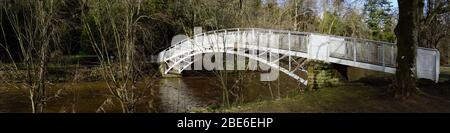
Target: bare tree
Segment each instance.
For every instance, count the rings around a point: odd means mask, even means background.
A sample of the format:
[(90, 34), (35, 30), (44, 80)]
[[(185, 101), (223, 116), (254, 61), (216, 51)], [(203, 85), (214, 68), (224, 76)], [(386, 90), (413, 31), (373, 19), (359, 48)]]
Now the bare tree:
[[(146, 17), (140, 14), (141, 1), (129, 0), (99, 0), (97, 1), (87, 1), (88, 5), (92, 5), (88, 12), (85, 13), (85, 19), (84, 26), (89, 36), (90, 42), (100, 61), (101, 72), (110, 92), (120, 103), (123, 113), (132, 113), (136, 112), (136, 104), (142, 96), (137, 86), (138, 79), (140, 75), (143, 60), (139, 61), (138, 56), (145, 56), (143, 55), (137, 55), (136, 49), (137, 45), (137, 35), (145, 30), (140, 26), (140, 20)], [(93, 20), (90, 24), (89, 20)]]
[[(15, 6), (9, 7), (4, 7), (3, 10), (6, 11), (7, 17), (13, 29), (20, 48), (20, 55), (22, 63), (17, 66), (13, 60), (14, 65), (10, 71), (16, 74), (25, 76), (24, 80), (21, 85), (14, 85), (18, 88), (25, 88), (29, 90), (29, 96), (33, 113), (39, 113), (44, 112), (45, 103), (49, 100), (47, 89), (48, 80), (47, 79), (47, 69), (51, 45), (57, 45), (59, 41), (58, 38), (58, 28), (60, 20), (56, 16), (56, 12), (59, 2), (56, 0), (43, 0), (39, 1), (31, 0), (22, 0), (16, 2)], [(12, 57), (10, 56), (12, 61)]]
[(450, 1), (448, 0), (426, 0), (426, 3), (424, 17), (421, 18), (420, 34), (421, 38), (419, 38), (419, 46), (431, 48), (436, 48), (440, 41), (442, 41), (444, 38), (449, 36), (450, 34), (447, 29), (450, 29), (450, 24), (449, 22), (450, 20), (448, 16), (450, 16)]

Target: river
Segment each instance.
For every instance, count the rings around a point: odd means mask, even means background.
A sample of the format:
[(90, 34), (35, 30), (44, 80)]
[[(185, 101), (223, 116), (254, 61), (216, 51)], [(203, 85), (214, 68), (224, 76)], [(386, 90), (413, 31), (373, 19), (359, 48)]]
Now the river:
[[(216, 108), (222, 106), (222, 90), (217, 77), (213, 74), (189, 74), (180, 78), (158, 78), (152, 79), (152, 84), (148, 87), (144, 87), (144, 83), (138, 83), (138, 87), (144, 88), (138, 92), (139, 100), (136, 104), (137, 112), (145, 113), (154, 112), (172, 112), (181, 113)], [(48, 93), (50, 98), (46, 103), (45, 112), (72, 113), (92, 113), (97, 112), (116, 113), (121, 111), (119, 102), (110, 94), (105, 83), (100, 80), (95, 82), (78, 82), (74, 83), (70, 82), (50, 84)], [(240, 103), (244, 103), (261, 100), (272, 100), (281, 97), (291, 96), (299, 92), (298, 82), (281, 73), (279, 80), (271, 82), (270, 85), (265, 82), (259, 82), (258, 74), (252, 73), (246, 73), (245, 79), (243, 84), (242, 91), (237, 92), (243, 96), (239, 98)], [(18, 85), (0, 84), (0, 112), (14, 112), (21, 113), (30, 112), (30, 103), (27, 90), (14, 87)], [(234, 101), (237, 99), (230, 94), (230, 101)]]

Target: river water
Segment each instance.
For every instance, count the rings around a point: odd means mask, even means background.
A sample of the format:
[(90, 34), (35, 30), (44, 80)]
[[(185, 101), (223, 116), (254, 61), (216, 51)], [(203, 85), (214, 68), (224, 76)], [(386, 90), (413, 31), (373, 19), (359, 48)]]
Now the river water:
[[(138, 104), (136, 103), (137, 112), (145, 113), (150, 112), (175, 112), (179, 113), (190, 112), (218, 107), (222, 105), (222, 89), (219, 81), (215, 75), (209, 74), (193, 74), (196, 76), (190, 75), (184, 76), (181, 78), (162, 78), (152, 79), (153, 81), (149, 88), (144, 87), (143, 83), (138, 84), (138, 87), (145, 88), (138, 92), (140, 96)], [(98, 81), (95, 82), (59, 83), (53, 84), (49, 84), (49, 93), (51, 97), (46, 104), (45, 112), (76, 113), (83, 113), (104, 112), (108, 113), (121, 112), (120, 105), (115, 98), (111, 96), (104, 82)], [(245, 77), (243, 90), (239, 92), (243, 96), (239, 99), (242, 103), (263, 100), (272, 100), (281, 97), (285, 97), (293, 95), (299, 92), (299, 86), (296, 81), (282, 74), (278, 80), (269, 83), (259, 81), (258, 74), (252, 73), (248, 73)], [(0, 84), (0, 112), (31, 112), (27, 89), (13, 87), (18, 85)], [(233, 102), (237, 99), (230, 94), (230, 101)]]

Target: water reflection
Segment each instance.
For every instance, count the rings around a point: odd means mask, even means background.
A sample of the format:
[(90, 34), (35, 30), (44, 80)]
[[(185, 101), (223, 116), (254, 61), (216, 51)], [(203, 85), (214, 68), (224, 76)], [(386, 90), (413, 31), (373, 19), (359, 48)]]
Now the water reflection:
[(190, 112), (195, 109), (206, 106), (205, 102), (202, 102), (199, 98), (195, 97), (193, 93), (194, 89), (189, 89), (182, 78), (166, 78), (160, 80), (161, 85), (159, 89), (160, 98), (161, 102), (161, 106), (164, 112), (172, 113), (177, 112), (175, 113), (184, 112)]

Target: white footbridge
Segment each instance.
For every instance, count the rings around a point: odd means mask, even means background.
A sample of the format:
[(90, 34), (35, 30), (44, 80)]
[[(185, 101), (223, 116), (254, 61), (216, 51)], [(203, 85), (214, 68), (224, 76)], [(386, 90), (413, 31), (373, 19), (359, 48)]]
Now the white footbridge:
[[(338, 64), (365, 69), (389, 73), (396, 73), (396, 55), (397, 49), (396, 44), (355, 38), (301, 32), (267, 29), (247, 28), (245, 29), (226, 29), (206, 32), (199, 34), (175, 44), (159, 53), (158, 60), (164, 67), (163, 74), (175, 73), (179, 74), (185, 70), (192, 70), (191, 65), (197, 60), (193, 56), (209, 53), (225, 53), (245, 57), (249, 60), (254, 60), (269, 66), (273, 69), (277, 69), (302, 83), (306, 85), (307, 81), (301, 77), (301, 73), (308, 73), (303, 65), (306, 59)], [(438, 50), (418, 47), (417, 52), (416, 69), (418, 78), (429, 79), (437, 82), (439, 80), (440, 56)], [(273, 55), (277, 55), (278, 58), (274, 61), (269, 59)], [(261, 58), (261, 54), (268, 54), (269, 58)]]

